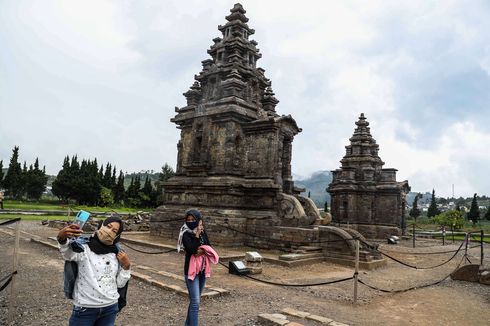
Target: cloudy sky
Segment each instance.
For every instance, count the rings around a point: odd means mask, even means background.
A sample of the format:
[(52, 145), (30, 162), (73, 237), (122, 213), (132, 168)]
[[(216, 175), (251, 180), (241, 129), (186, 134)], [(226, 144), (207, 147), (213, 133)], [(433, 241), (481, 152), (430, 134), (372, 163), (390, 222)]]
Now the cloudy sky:
[[(293, 174), (307, 176), (315, 171), (337, 169), (360, 112), (368, 118), (373, 136), (380, 145), (380, 155), (388, 167), (398, 168), (398, 180), (408, 179), (413, 191), (431, 191), (434, 187), (437, 195), (451, 196), (453, 183), (456, 196), (470, 196), (475, 193), (490, 195), (490, 1), (416, 1), (258, 1), (242, 1), (263, 57), (257, 64), (265, 69), (280, 102), (277, 108), (279, 114), (291, 114), (303, 130), (293, 142)], [(223, 23), (235, 1), (146, 1), (72, 0), (44, 1), (2, 0), (0, 4), (0, 159), (7, 165), (14, 145), (20, 146), (21, 160), (32, 163), (37, 156), (50, 174), (57, 174), (64, 156), (76, 154), (84, 158), (97, 158), (99, 162), (111, 162), (124, 171), (157, 170), (166, 162), (175, 167), (178, 131), (169, 120), (175, 114), (174, 107), (186, 104), (183, 95), (198, 72), (214, 37), (220, 36), (216, 26)]]

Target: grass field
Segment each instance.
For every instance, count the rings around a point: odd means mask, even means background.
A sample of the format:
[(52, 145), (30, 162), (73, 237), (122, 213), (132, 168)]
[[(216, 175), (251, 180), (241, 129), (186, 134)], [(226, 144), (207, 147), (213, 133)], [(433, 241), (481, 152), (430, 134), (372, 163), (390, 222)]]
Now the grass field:
[(73, 216), (64, 216), (44, 215), (29, 215), (9, 214), (1, 214), (0, 216), (0, 220), (7, 220), (16, 218), (20, 217), (23, 220), (40, 220), (38, 221), (45, 220), (65, 220), (69, 221), (73, 220)]
[[(0, 214), (0, 220), (8, 220), (10, 219), (19, 218), (19, 217), (23, 220), (40, 220), (38, 221), (47, 220), (58, 220), (71, 221), (74, 219), (74, 215), (70, 216), (48, 215), (31, 215), (9, 214)], [(104, 219), (104, 217), (90, 217), (90, 219), (98, 220), (100, 219)]]
[[(485, 235), (486, 234), (490, 233), (490, 221), (484, 220), (480, 220), (477, 224), (473, 225), (471, 221), (466, 221), (464, 227), (454, 231), (466, 232), (484, 230)], [(427, 219), (421, 219), (417, 220), (416, 227), (424, 230), (431, 231), (437, 231), (441, 229), (440, 225), (431, 223), (431, 221)], [(408, 218), (407, 223), (408, 226), (414, 223), (414, 220)], [(446, 232), (450, 232), (450, 228), (446, 228)], [(409, 229), (412, 227), (408, 227)]]
[(77, 211), (81, 209), (92, 212), (110, 212), (112, 209), (119, 213), (134, 213), (142, 210), (147, 211), (151, 211), (151, 209), (134, 208), (122, 207), (104, 207), (79, 205), (65, 205), (55, 201), (50, 201), (30, 202), (10, 200), (4, 200), (4, 208), (7, 209), (32, 210), (68, 210), (69, 207), (72, 211)]

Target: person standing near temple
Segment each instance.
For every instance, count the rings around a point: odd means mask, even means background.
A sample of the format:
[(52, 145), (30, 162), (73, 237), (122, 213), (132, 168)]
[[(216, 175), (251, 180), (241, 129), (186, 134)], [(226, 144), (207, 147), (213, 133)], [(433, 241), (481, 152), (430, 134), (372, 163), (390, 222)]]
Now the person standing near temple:
[(201, 295), (205, 286), (206, 278), (210, 276), (210, 263), (216, 264), (218, 260), (216, 252), (210, 247), (210, 243), (207, 235), (204, 229), (202, 217), (201, 213), (196, 210), (188, 210), (185, 215), (185, 222), (181, 228), (178, 241), (177, 250), (185, 249), (185, 257), (184, 270), (185, 282), (188, 290), (190, 303), (189, 301), (187, 316), (185, 323), (186, 326), (198, 326), (198, 318), (200, 301)]
[(120, 295), (117, 288), (123, 288), (130, 278), (131, 273), (130, 268), (131, 264), (129, 258), (125, 252), (120, 250), (116, 245), (123, 231), (123, 221), (117, 217), (110, 217), (105, 220), (97, 231), (89, 238), (87, 243), (81, 244), (80, 250), (75, 250), (68, 238), (75, 238), (81, 235), (82, 231), (78, 225), (72, 224), (60, 230), (57, 237), (61, 254), (64, 260), (77, 262), (77, 274), (74, 284), (72, 299), (73, 299), (73, 310), (69, 322), (69, 326), (110, 326), (114, 325), (119, 308), (119, 302)]

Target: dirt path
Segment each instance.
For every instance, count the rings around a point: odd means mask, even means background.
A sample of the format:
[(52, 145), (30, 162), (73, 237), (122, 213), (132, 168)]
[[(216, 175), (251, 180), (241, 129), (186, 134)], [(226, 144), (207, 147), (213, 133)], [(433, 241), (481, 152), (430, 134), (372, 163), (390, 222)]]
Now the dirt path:
[[(337, 321), (353, 325), (456, 325), (490, 325), (490, 287), (477, 284), (447, 280), (436, 286), (397, 294), (387, 294), (372, 290), (360, 285), (359, 292), (360, 304), (352, 306), (352, 281), (317, 287), (290, 288), (267, 285), (228, 274), (224, 267), (219, 266), (214, 269), (209, 284), (230, 290), (230, 295), (203, 300), (201, 314), (204, 325), (257, 325), (257, 315), (261, 313), (275, 313), (289, 307), (331, 318)], [(62, 284), (62, 262), (55, 250), (22, 240), (20, 255), (18, 306), (15, 325), (65, 325), (71, 312), (71, 303), (63, 297)], [(129, 289), (129, 305), (119, 314), (117, 325), (183, 325), (187, 306), (187, 299), (179, 295), (153, 287), (133, 279)], [(389, 289), (399, 289), (429, 283), (447, 275), (458, 262), (454, 261), (434, 270), (412, 270), (390, 261), (388, 266), (377, 271), (362, 271), (360, 277), (370, 284)], [(264, 265), (264, 274), (259, 277), (276, 281), (304, 283), (351, 276), (352, 269), (326, 263), (319, 263), (310, 266), (287, 268), (269, 264)], [(183, 257), (175, 253), (156, 255), (144, 255), (127, 249), (134, 263), (149, 266), (177, 274), (182, 274)], [(5, 275), (11, 263), (12, 237), (0, 231), (0, 276)], [(434, 265), (447, 259), (448, 255), (420, 256), (395, 255), (401, 259), (422, 266)], [(22, 222), (22, 229), (45, 237), (56, 234), (56, 230), (41, 226), (36, 222)], [(0, 325), (5, 324), (9, 290), (0, 293)], [(419, 249), (431, 251), (457, 249), (457, 245)], [(410, 248), (385, 246), (385, 250), (410, 251)], [(477, 261), (479, 249), (471, 251)], [(230, 250), (217, 248), (222, 255)], [(319, 325), (314, 323), (303, 322), (307, 325)]]

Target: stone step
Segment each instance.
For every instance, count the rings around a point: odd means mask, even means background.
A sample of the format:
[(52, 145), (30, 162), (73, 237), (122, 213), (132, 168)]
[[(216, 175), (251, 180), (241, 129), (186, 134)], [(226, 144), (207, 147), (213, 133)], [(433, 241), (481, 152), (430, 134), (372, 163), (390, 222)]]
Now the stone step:
[(267, 326), (299, 326), (312, 325), (335, 326), (348, 326), (348, 325), (334, 320), (330, 318), (309, 313), (290, 308), (285, 308), (279, 313), (265, 313), (258, 315), (258, 320), (260, 325)]
[(300, 246), (299, 245), (298, 250), (302, 250), (308, 252), (320, 252), (322, 251), (322, 247), (314, 246)]
[(322, 325), (335, 326), (348, 326), (347, 324), (341, 323), (334, 320), (330, 318), (309, 313), (290, 308), (286, 308), (281, 311), (281, 312), (286, 315), (295, 317), (311, 321), (313, 321)]
[(305, 254), (299, 253), (292, 253), (290, 254), (284, 254), (279, 256), (280, 261), (281, 260), (288, 261), (293, 261), (306, 259), (313, 258), (322, 258), (324, 254), (320, 253), (303, 253)]

